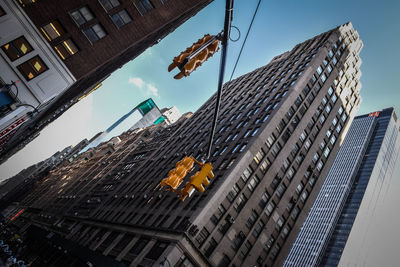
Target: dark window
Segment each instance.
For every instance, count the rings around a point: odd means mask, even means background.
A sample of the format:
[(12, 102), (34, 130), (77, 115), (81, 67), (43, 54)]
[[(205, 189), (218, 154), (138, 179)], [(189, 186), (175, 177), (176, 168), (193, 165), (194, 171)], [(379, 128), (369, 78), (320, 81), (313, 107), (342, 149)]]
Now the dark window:
[(83, 30), (83, 32), (91, 43), (94, 43), (103, 38), (106, 36), (106, 33), (103, 28), (100, 24), (96, 24), (88, 28)]
[(237, 251), (245, 239), (246, 236), (245, 235), (241, 230), (238, 235), (236, 237), (234, 241), (232, 246), (235, 251)]
[(64, 60), (68, 58), (78, 52), (78, 49), (75, 44), (71, 39), (68, 39), (55, 46), (54, 47), (57, 52), (62, 59)]
[(64, 29), (62, 27), (58, 21), (54, 21), (50, 23), (42, 27), (41, 26), (41, 30), (44, 35), (48, 41), (51, 41), (57, 38), (65, 33)]
[(70, 13), (71, 18), (72, 18), (77, 25), (80, 26), (93, 19), (94, 17), (92, 13), (89, 9), (89, 8), (85, 6), (86, 7), (82, 7)]
[(25, 37), (22, 36), (2, 46), (2, 49), (7, 56), (8, 56), (11, 61), (13, 61), (27, 54), (33, 50), (31, 46), (25, 38)]
[(148, 12), (155, 8), (153, 4), (152, 4), (150, 0), (140, 0), (136, 2), (136, 8), (137, 8), (141, 15), (143, 15)]
[(129, 253), (130, 254), (133, 256), (136, 256), (140, 254), (142, 250), (143, 250), (150, 240), (146, 238), (142, 238), (138, 240), (130, 250)]
[(126, 24), (127, 24), (132, 21), (131, 17), (130, 16), (126, 10), (124, 9), (115, 14), (111, 15), (111, 17), (114, 23), (117, 27), (121, 27)]
[(203, 228), (200, 232), (196, 238), (196, 239), (201, 247), (201, 245), (202, 245), (209, 235), (210, 234), (206, 228), (204, 226)]
[(211, 238), (208, 245), (207, 250), (206, 248), (205, 253), (206, 257), (209, 257), (215, 249), (217, 247), (217, 243), (214, 238)]
[(158, 241), (151, 249), (147, 254), (145, 257), (146, 259), (157, 260), (165, 250), (169, 244), (169, 242)]
[(120, 5), (120, 2), (117, 0), (99, 0), (100, 3), (107, 12), (116, 7)]
[(36, 56), (16, 67), (18, 68), (18, 69), (24, 77), (28, 80), (30, 80), (34, 78), (42, 73), (48, 69), (39, 56)]
[(6, 15), (6, 14), (2, 7), (0, 5), (0, 17)]

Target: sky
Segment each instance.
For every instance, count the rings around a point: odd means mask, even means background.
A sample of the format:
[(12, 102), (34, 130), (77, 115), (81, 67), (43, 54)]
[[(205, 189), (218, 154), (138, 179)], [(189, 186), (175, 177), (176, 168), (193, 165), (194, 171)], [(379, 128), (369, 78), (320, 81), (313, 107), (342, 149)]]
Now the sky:
[[(42, 131), (40, 135), (23, 149), (0, 166), (0, 181), (12, 176), (21, 170), (48, 157), (69, 145), (74, 145), (85, 138), (89, 139), (97, 133), (104, 130), (143, 100), (151, 97), (160, 108), (175, 106), (182, 112), (195, 111), (216, 91), (220, 53), (215, 55), (188, 77), (180, 80), (172, 79), (176, 72), (168, 73), (167, 69), (173, 58), (207, 33), (217, 34), (223, 27), (225, 0), (216, 0), (156, 45), (148, 49), (141, 55), (112, 74), (99, 89), (75, 105)], [(400, 1), (341, 0), (337, 1), (313, 1), (307, 0), (267, 1), (263, 0), (248, 39), (234, 76), (239, 76), (266, 64), (275, 56), (291, 49), (298, 43), (347, 22), (351, 22), (365, 45), (361, 53), (362, 88), (361, 95), (363, 100), (358, 115), (393, 106), (400, 116), (400, 91), (397, 87), (397, 79), (400, 73), (399, 65), (400, 59), (399, 47), (400, 39)], [(233, 24), (241, 30), (241, 39), (237, 42), (230, 42), (225, 80), (229, 79), (232, 69), (258, 0), (235, 0)], [(398, 163), (387, 200), (396, 211), (395, 203), (399, 203), (400, 187), (400, 171)], [(399, 215), (388, 214), (382, 223), (386, 228), (392, 225), (388, 220), (400, 224)], [(388, 243), (398, 248), (397, 241), (400, 237), (398, 231), (393, 235), (387, 235)], [(394, 252), (392, 247), (390, 255), (393, 263), (400, 262), (400, 249)], [(232, 38), (237, 38), (237, 31), (232, 29)], [(386, 244), (380, 244), (384, 252)], [(382, 251), (382, 260), (386, 254)]]

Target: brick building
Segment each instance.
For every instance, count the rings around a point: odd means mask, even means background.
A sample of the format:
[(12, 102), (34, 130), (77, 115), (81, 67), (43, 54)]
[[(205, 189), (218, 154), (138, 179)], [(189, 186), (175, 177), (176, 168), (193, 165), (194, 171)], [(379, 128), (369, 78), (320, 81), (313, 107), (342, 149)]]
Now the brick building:
[(215, 178), (203, 194), (196, 193), (182, 203), (174, 193), (161, 191), (159, 183), (186, 153), (200, 159), (205, 153), (216, 95), (212, 97), (190, 117), (162, 130), (149, 131), (148, 139), (141, 131), (141, 137), (124, 139), (123, 144), (86, 161), (75, 161), (53, 172), (22, 205), (27, 211), (20, 217), (26, 222), (35, 224), (62, 233), (66, 238), (131, 266), (202, 266), (281, 266), (321, 186), (360, 103), (360, 71), (362, 42), (351, 24), (347, 23), (297, 45), (291, 50), (276, 57), (269, 63), (224, 85), (221, 109), (211, 159), (214, 168)]

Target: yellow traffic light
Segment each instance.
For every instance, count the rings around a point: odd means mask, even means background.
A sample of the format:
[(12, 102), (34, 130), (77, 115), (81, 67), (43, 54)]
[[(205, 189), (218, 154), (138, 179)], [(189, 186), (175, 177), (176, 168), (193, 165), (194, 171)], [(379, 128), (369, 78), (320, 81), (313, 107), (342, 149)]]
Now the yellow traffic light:
[(191, 169), (193, 168), (194, 163), (195, 159), (192, 157), (185, 156), (182, 160), (176, 163), (176, 168), (168, 172), (168, 177), (162, 180), (160, 184), (161, 187), (167, 186), (167, 189), (171, 190), (176, 192), (177, 189), (183, 181), (183, 180)]
[[(205, 61), (218, 51), (220, 42), (218, 39), (212, 40), (215, 37), (207, 34), (202, 38), (198, 40), (198, 41), (188, 48), (178, 56), (174, 58), (172, 63), (169, 65), (168, 70), (169, 72), (176, 67), (177, 67), (182, 71), (173, 77), (176, 79), (180, 79), (186, 76), (189, 76), (191, 72), (193, 72), (197, 67), (201, 66), (204, 61)], [(202, 49), (197, 55), (192, 58), (190, 56), (193, 54), (209, 41), (212, 42)], [(191, 60), (187, 60), (188, 56)]]
[(189, 197), (193, 194), (193, 193), (196, 188), (199, 192), (203, 193), (205, 190), (204, 186), (208, 186), (210, 183), (209, 179), (213, 179), (214, 175), (212, 171), (213, 167), (212, 167), (211, 163), (204, 163), (206, 164), (201, 164), (202, 166), (201, 170), (196, 172), (190, 179), (190, 180), (185, 186), (179, 193), (179, 195), (182, 201)]

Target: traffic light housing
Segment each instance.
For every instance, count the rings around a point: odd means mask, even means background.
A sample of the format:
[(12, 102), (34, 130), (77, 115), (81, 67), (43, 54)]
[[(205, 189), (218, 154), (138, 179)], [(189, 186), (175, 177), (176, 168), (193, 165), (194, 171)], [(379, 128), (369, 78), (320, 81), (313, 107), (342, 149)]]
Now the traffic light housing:
[[(169, 72), (176, 67), (177, 67), (181, 70), (178, 74), (173, 77), (176, 79), (180, 79), (191, 74), (197, 67), (201, 66), (204, 62), (218, 51), (219, 47), (220, 40), (208, 34), (207, 34), (202, 38), (198, 40), (198, 41), (188, 48), (178, 56), (174, 58), (172, 63), (169, 65), (168, 70)], [(213, 41), (205, 47), (201, 48), (205, 43)], [(191, 58), (191, 56), (199, 50), (202, 49), (195, 56)], [(213, 37), (215, 39), (212, 41)]]
[(178, 188), (183, 181), (183, 180), (193, 167), (195, 159), (192, 157), (185, 156), (182, 160), (177, 162), (176, 164), (176, 168), (168, 172), (168, 177), (162, 180), (160, 184), (161, 188), (162, 187), (166, 186), (168, 190), (170, 190), (176, 192)]
[(189, 197), (193, 194), (194, 190), (197, 189), (202, 194), (205, 190), (204, 186), (208, 186), (210, 184), (210, 180), (208, 179), (213, 179), (214, 175), (212, 171), (213, 167), (212, 167), (211, 163), (206, 163), (204, 164), (200, 164), (202, 165), (201, 170), (196, 172), (193, 176), (191, 176), (190, 180), (185, 186), (179, 193), (179, 195), (182, 201)]

